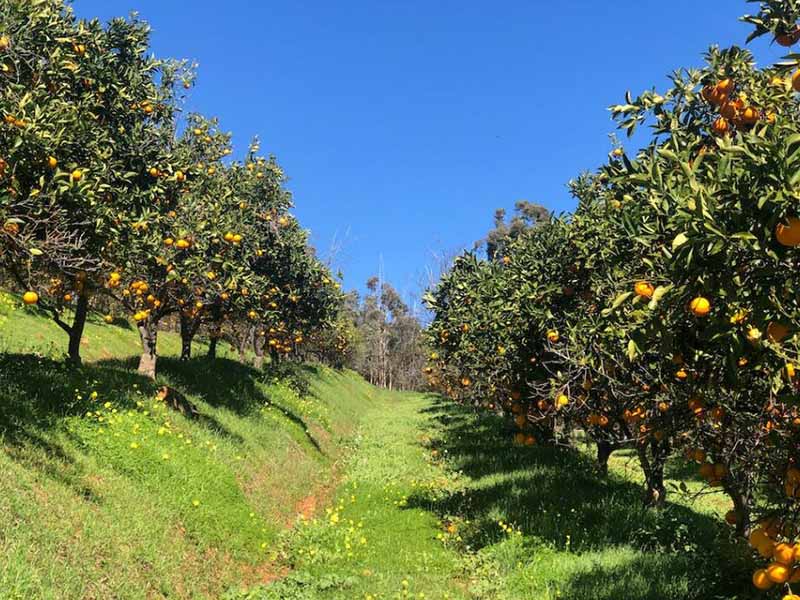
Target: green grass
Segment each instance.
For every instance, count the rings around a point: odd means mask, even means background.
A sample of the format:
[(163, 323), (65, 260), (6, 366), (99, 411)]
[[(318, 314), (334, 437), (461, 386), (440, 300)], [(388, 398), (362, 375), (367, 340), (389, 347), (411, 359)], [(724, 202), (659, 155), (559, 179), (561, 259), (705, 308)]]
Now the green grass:
[[(231, 586), (267, 580), (276, 573), (270, 555), (306, 497), (329, 489), (332, 474), (356, 428), (360, 407), (372, 403), (373, 389), (355, 375), (299, 366), (279, 379), (230, 359), (182, 361), (166, 356), (161, 359), (159, 382), (146, 381), (134, 372), (135, 361), (125, 357), (138, 352), (136, 333), (121, 327), (92, 325), (85, 355), (96, 360), (75, 371), (57, 357), (66, 339), (49, 321), (28, 310), (16, 308), (0, 324), (0, 335), (6, 352), (0, 356), (0, 502), (0, 595), (4, 598), (91, 598), (218, 597)], [(190, 420), (156, 399), (157, 386), (167, 384), (179, 389), (198, 407), (201, 416)], [(174, 335), (163, 335), (166, 349), (178, 349)]]
[[(241, 600), (405, 599), (410, 598), (512, 600), (522, 599), (689, 600), (752, 598), (747, 553), (719, 518), (730, 504), (720, 493), (698, 495), (700, 483), (686, 479), (687, 492), (678, 492), (676, 479), (670, 503), (661, 511), (646, 509), (632, 453), (619, 451), (612, 458), (610, 475), (599, 477), (588, 454), (581, 449), (521, 448), (509, 444), (511, 434), (502, 420), (449, 405), (432, 396), (384, 394), (368, 411), (341, 488), (322, 518), (303, 524), (284, 539), (281, 558), (292, 570), (283, 581), (227, 596)], [(670, 474), (682, 471), (678, 462), (670, 466)]]
[[(597, 476), (587, 449), (516, 448), (503, 420), (444, 403), (434, 396), (377, 391), (354, 374), (298, 365), (263, 373), (230, 358), (181, 362), (174, 357), (179, 345), (176, 334), (163, 334), (159, 382), (145, 381), (134, 372), (138, 341), (134, 329), (92, 322), (84, 354), (88, 364), (75, 371), (62, 362), (65, 337), (47, 318), (0, 296), (0, 513), (0, 597), (5, 599), (182, 598), (225, 598), (229, 600), (549, 599), (648, 600), (752, 599), (748, 553), (719, 519), (731, 504), (720, 493), (704, 494), (694, 471), (679, 461), (669, 464), (670, 502), (662, 512), (643, 508), (639, 469), (631, 451), (615, 453), (607, 478)], [(190, 420), (156, 400), (156, 388), (165, 383), (181, 391), (198, 407), (200, 416)]]
[[(50, 318), (48, 313), (35, 307), (25, 307), (17, 295), (7, 293), (0, 290), (0, 352), (34, 353), (56, 359), (64, 358), (67, 346), (66, 333)], [(132, 322), (118, 317), (113, 324), (106, 324), (100, 315), (91, 314), (87, 323), (81, 346), (82, 359), (89, 361), (106, 360), (137, 355), (141, 352), (138, 332)], [(180, 335), (175, 332), (159, 332), (158, 355), (169, 356), (179, 356), (181, 347)], [(193, 353), (198, 356), (203, 355), (207, 349), (207, 341), (200, 339), (194, 344)], [(220, 344), (219, 353), (221, 357), (233, 358), (236, 354), (228, 344)], [(64, 317), (67, 322), (71, 321), (72, 316), (68, 311)]]

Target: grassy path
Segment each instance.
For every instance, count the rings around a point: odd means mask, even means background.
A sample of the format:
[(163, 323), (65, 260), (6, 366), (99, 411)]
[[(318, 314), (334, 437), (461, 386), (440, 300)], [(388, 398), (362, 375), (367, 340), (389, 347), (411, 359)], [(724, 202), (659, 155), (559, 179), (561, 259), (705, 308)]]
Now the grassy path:
[[(727, 542), (728, 534), (717, 516), (726, 504), (718, 495), (695, 499), (674, 492), (672, 504), (659, 513), (642, 508), (640, 487), (632, 475), (631, 457), (615, 456), (611, 473), (605, 480), (594, 474), (591, 461), (580, 452), (511, 446), (501, 420), (471, 413), (421, 395), (385, 394), (366, 414), (338, 493), (328, 508), (295, 529), (285, 541), (282, 560), (291, 566), (291, 575), (276, 584), (235, 597), (254, 600), (401, 599), (490, 599), (494, 600), (590, 598), (600, 600), (742, 599), (751, 597), (741, 551)], [(699, 485), (675, 466), (670, 473), (693, 490)]]
[(468, 597), (454, 575), (460, 563), (459, 553), (442, 542), (442, 527), (436, 515), (423, 507), (412, 507), (411, 503), (421, 495), (444, 497), (455, 485), (454, 478), (431, 460), (431, 454), (423, 445), (432, 418), (425, 412), (431, 402), (422, 395), (383, 394), (383, 398), (365, 414), (338, 492), (332, 503), (310, 520), (302, 519), (286, 541), (283, 560), (292, 566), (291, 575), (268, 588), (255, 590), (234, 597), (258, 599), (333, 599), (442, 598), (455, 600)]

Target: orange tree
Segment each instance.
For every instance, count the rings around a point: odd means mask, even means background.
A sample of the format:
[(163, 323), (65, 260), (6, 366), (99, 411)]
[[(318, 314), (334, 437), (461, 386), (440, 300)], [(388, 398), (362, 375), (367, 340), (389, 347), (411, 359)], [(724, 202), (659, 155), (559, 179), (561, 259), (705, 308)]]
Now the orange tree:
[[(0, 110), (3, 120), (0, 126), (0, 208), (2, 263), (25, 292), (25, 303), (42, 305), (69, 336), (69, 357), (79, 362), (80, 342), (92, 295), (106, 266), (104, 255), (117, 233), (119, 211), (135, 209), (141, 196), (129, 192), (135, 184), (129, 175), (130, 163), (148, 148), (141, 146), (141, 130), (158, 126), (161, 120), (160, 104), (169, 99), (168, 87), (156, 80), (169, 81), (180, 69), (179, 65), (145, 56), (149, 28), (139, 20), (113, 20), (105, 29), (96, 22), (77, 21), (60, 0), (31, 3), (12, 1), (0, 5)], [(65, 308), (75, 306), (71, 324), (62, 318)]]
[[(579, 393), (591, 412), (586, 419), (589, 429), (621, 415), (627, 426), (638, 426), (627, 437), (663, 457), (673, 443), (684, 445), (710, 485), (724, 488), (735, 501), (729, 519), (745, 531), (762, 515), (770, 519), (754, 540), (762, 556), (776, 555), (776, 561), (753, 579), (759, 588), (782, 583), (795, 576), (780, 544), (792, 543), (797, 529), (797, 417), (795, 379), (798, 319), (795, 247), (800, 246), (800, 221), (796, 211), (799, 149), (796, 90), (800, 90), (800, 75), (787, 76), (794, 63), (759, 71), (748, 52), (735, 48), (726, 51), (710, 50), (704, 69), (676, 72), (671, 89), (662, 95), (649, 92), (612, 109), (622, 128), (631, 132), (643, 122), (653, 126), (653, 140), (631, 160), (620, 151), (599, 175), (569, 225), (569, 241), (560, 251), (571, 255), (573, 245), (587, 244), (579, 261), (592, 288), (588, 293), (607, 305), (593, 325), (590, 310), (530, 314), (514, 330), (534, 332), (559, 314), (566, 320), (560, 329), (550, 329), (552, 343), (561, 344), (568, 334), (570, 345), (555, 361), (546, 358), (544, 364), (560, 365), (555, 384), (571, 381), (569, 363), (583, 363), (588, 394)], [(529, 279), (554, 290), (564, 283), (562, 274), (551, 274), (536, 260), (525, 266), (520, 282), (509, 288), (491, 274), (492, 267), (461, 258), (432, 296), (435, 318), (430, 332), (440, 370), (430, 373), (452, 393), (461, 371), (477, 362), (470, 371), (506, 382), (514, 379), (491, 353), (505, 339), (512, 340), (503, 311), (496, 309), (482, 326), (481, 345), (456, 333), (460, 320), (463, 334), (471, 331), (469, 312), (476, 298), (493, 298), (500, 304)], [(763, 13), (784, 6), (794, 20), (793, 3), (764, 3)], [(795, 30), (794, 21), (781, 29), (771, 20), (767, 30), (782, 35)], [(611, 250), (590, 246), (591, 235), (599, 235)], [(515, 248), (507, 258), (512, 266), (521, 250)], [(472, 387), (470, 374), (461, 378), (462, 387)], [(492, 382), (477, 393), (492, 394)]]
[(157, 132), (157, 155), (139, 163), (137, 177), (143, 183), (138, 192), (149, 197), (150, 201), (142, 210), (121, 214), (117, 241), (109, 254), (115, 269), (106, 282), (106, 289), (136, 321), (142, 342), (139, 372), (153, 377), (156, 369), (158, 325), (163, 318), (181, 311), (188, 319), (206, 310), (207, 305), (221, 300), (224, 286), (232, 283), (217, 274), (228, 276), (232, 265), (241, 259), (237, 256), (230, 256), (223, 242), (224, 232), (236, 222), (235, 206), (239, 205), (231, 190), (222, 159), (229, 154), (229, 136), (219, 131), (215, 122), (191, 115), (183, 137), (175, 137), (176, 120), (174, 113), (172, 123)]
[(263, 238), (267, 245), (253, 264), (253, 271), (270, 284), (262, 296), (259, 317), (260, 330), (254, 341), (254, 349), (259, 362), (267, 350), (276, 363), (282, 356), (298, 352), (310, 334), (333, 327), (343, 300), (340, 291), (329, 270), (316, 256), (309, 244), (307, 232), (301, 229), (297, 220), (287, 214), (276, 214), (269, 227), (270, 237)]

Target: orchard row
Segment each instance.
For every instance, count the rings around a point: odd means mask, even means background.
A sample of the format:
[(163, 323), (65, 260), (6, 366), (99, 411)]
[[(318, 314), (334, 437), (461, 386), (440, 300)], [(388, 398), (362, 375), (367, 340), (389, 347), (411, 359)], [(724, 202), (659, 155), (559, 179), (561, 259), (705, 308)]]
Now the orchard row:
[[(650, 126), (652, 133), (642, 149), (630, 154), (620, 146), (612, 150), (605, 165), (570, 184), (578, 206), (572, 214), (527, 229), (490, 261), (469, 252), (459, 257), (427, 299), (435, 317), (428, 331), (432, 351), (427, 372), (430, 382), (453, 400), (508, 415), (516, 444), (568, 444), (576, 429), (596, 443), (599, 468), (605, 471), (610, 454), (620, 448), (636, 449), (646, 483), (646, 502), (658, 506), (665, 501), (664, 465), (675, 452), (693, 462), (708, 486), (726, 492), (733, 504), (725, 519), (749, 540), (765, 565), (752, 576), (756, 587), (793, 598), (791, 587), (800, 577), (795, 548), (800, 532), (800, 409), (798, 405), (800, 330), (800, 80), (796, 56), (774, 67), (758, 69), (749, 51), (735, 48), (708, 51), (703, 69), (676, 70), (665, 93), (649, 91), (611, 109), (620, 129), (631, 135), (638, 126)], [(786, 47), (800, 39), (795, 2), (767, 2), (748, 21)]]
[[(0, 265), (23, 294), (24, 302), (48, 312), (69, 336), (69, 357), (79, 362), (80, 343), (88, 313), (98, 309), (109, 324), (122, 316), (136, 322), (142, 341), (141, 373), (155, 376), (159, 324), (167, 317), (179, 317), (185, 357), (190, 354), (192, 340), (202, 327), (212, 336), (212, 347), (228, 327), (249, 331), (256, 356), (287, 354), (335, 321), (341, 302), (340, 286), (308, 245), (307, 235), (289, 211), (292, 203), (283, 172), (273, 157), (259, 155), (259, 142), (253, 142), (244, 161), (231, 161), (231, 137), (221, 131), (216, 120), (181, 111), (185, 93), (194, 86), (194, 68), (184, 62), (156, 58), (149, 53), (149, 27), (137, 18), (115, 19), (106, 25), (76, 18), (62, 0), (9, 0), (0, 6)], [(330, 334), (328, 338), (342, 352), (348, 342)]]

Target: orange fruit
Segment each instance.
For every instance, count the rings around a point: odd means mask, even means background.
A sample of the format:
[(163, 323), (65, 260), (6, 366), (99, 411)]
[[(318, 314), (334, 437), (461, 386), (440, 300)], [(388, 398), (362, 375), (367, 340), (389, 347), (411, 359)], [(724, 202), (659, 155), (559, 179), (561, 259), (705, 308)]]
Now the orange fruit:
[(795, 548), (793, 545), (785, 543), (779, 543), (774, 550), (773, 557), (777, 562), (787, 566), (792, 566), (795, 560)]
[(759, 569), (753, 573), (752, 580), (753, 583), (756, 588), (763, 591), (769, 590), (774, 584), (769, 578), (765, 569)]
[(83, 178), (83, 174), (81, 170), (77, 169), (71, 173), (71, 179), (72, 181), (77, 183), (78, 182)]
[(752, 125), (756, 123), (759, 119), (760, 114), (758, 110), (752, 107), (747, 107), (741, 114), (741, 118), (744, 123), (748, 125)]
[(727, 78), (722, 80), (716, 84), (715, 88), (718, 92), (722, 94), (729, 95), (733, 90), (734, 85), (732, 79)]
[(690, 309), (693, 314), (698, 317), (704, 317), (708, 315), (710, 311), (711, 307), (709, 300), (699, 295), (690, 302)]
[(778, 584), (782, 584), (788, 581), (792, 571), (785, 565), (778, 562), (773, 562), (767, 567), (766, 572), (767, 576), (771, 582)]
[(755, 548), (766, 541), (769, 541), (769, 538), (766, 532), (761, 528), (755, 528), (750, 534), (748, 540), (751, 546)]
[(24, 303), (27, 305), (33, 305), (38, 303), (39, 297), (37, 293), (32, 291), (28, 291), (24, 293), (22, 298)]
[(53, 169), (54, 169), (58, 166), (58, 161), (55, 157), (51, 156), (48, 159), (48, 166)]
[(791, 84), (792, 82), (792, 87), (795, 91), (800, 92), (800, 70), (798, 70), (792, 75)]
[(651, 298), (654, 292), (654, 287), (649, 282), (642, 281), (635, 283), (634, 290), (635, 294), (641, 297)]
[(779, 223), (775, 229), (775, 236), (779, 243), (788, 247), (795, 247), (800, 245), (800, 220), (796, 217), (790, 217), (785, 223)]
[(552, 343), (556, 343), (559, 341), (560, 337), (559, 333), (555, 330), (549, 330), (547, 333), (547, 339)]
[(728, 120), (723, 117), (719, 117), (713, 122), (712, 129), (713, 133), (719, 136), (723, 136), (729, 133), (731, 128)]

